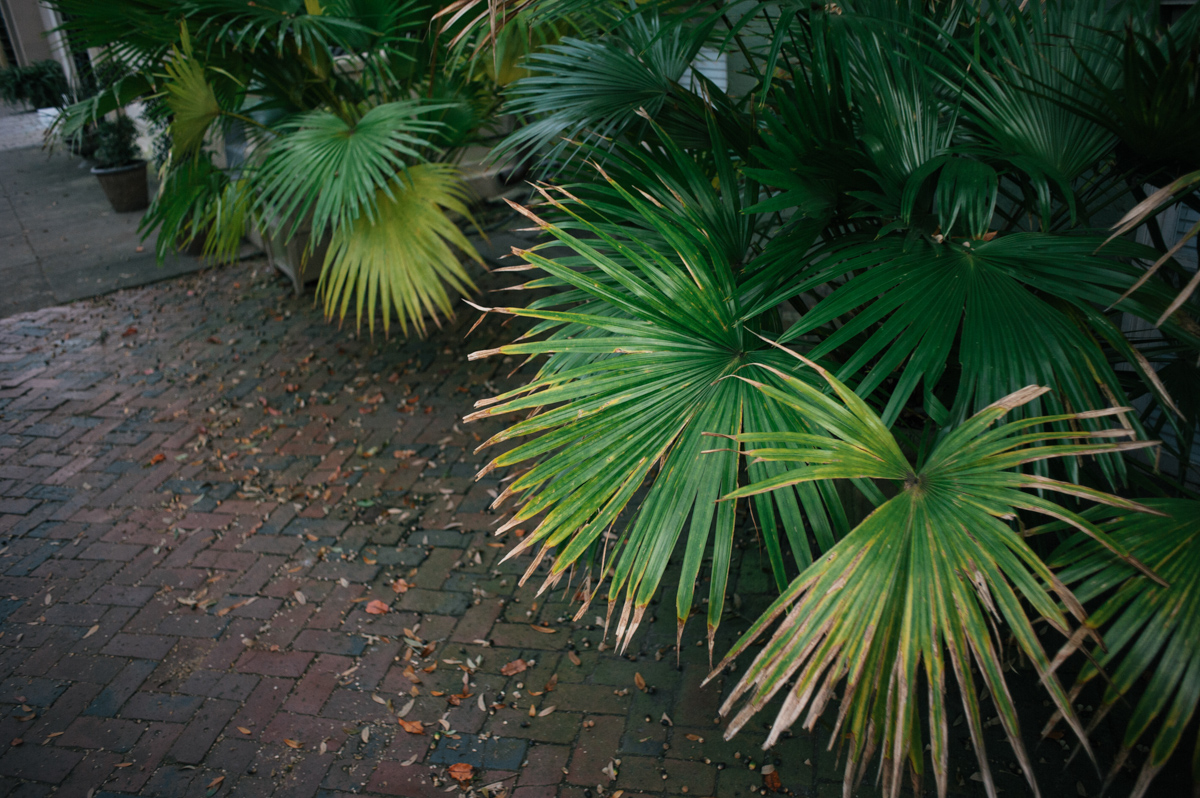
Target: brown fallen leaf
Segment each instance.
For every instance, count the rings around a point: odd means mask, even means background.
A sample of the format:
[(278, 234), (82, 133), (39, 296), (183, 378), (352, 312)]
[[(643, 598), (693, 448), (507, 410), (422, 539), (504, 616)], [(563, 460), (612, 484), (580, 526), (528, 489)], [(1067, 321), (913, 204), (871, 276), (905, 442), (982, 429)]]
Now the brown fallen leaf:
[(555, 634), (558, 630), (551, 628), (534, 624), (531, 624), (531, 626), (534, 630), (544, 634)]
[(10, 745), (15, 747), (23, 744), (23, 740), (20, 738), (15, 738), (11, 741)]
[(212, 789), (220, 785), (223, 781), (225, 777), (224, 775), (220, 775), (215, 778), (208, 784), (206, 789)]
[(705, 739), (701, 736), (693, 733), (689, 733), (685, 735), (688, 740), (696, 742), (703, 743)]
[(386, 614), (389, 610), (389, 606), (380, 600), (376, 599), (369, 602), (365, 609), (368, 614), (379, 615)]
[(541, 710), (537, 713), (537, 717), (543, 717), (547, 716), (551, 714), (556, 710), (556, 706), (552, 705)]
[(568, 650), (568, 657), (574, 666), (581, 666), (582, 660), (574, 650)]
[(245, 735), (249, 735), (252, 733), (250, 729), (242, 726), (237, 726), (238, 731)]
[(529, 708), (528, 716), (532, 718), (537, 716), (537, 711), (535, 705), (531, 704)]
[(160, 452), (156, 454), (150, 459), (149, 464), (150, 466), (163, 462), (166, 458), (165, 454)]
[(408, 732), (417, 735), (425, 735), (424, 727), (422, 723), (418, 721), (408, 721), (401, 718), (398, 720), (398, 724)]
[(228, 606), (220, 609), (216, 613), (217, 617), (223, 617), (229, 613), (244, 606), (249, 603), (249, 599), (244, 599)]
[(65, 733), (63, 732), (54, 732), (47, 735), (47, 740), (52, 739), (56, 737), (61, 736)]
[(634, 679), (636, 687), (640, 690), (644, 692), (647, 690), (647, 683), (639, 672), (635, 672), (635, 676)]
[(30, 714), (19, 716), (16, 719), (21, 722), (24, 722), (32, 720), (36, 718), (36, 713), (30, 713)]
[(114, 764), (114, 768), (123, 768), (130, 767), (135, 763), (129, 762), (123, 762), (115, 765)]
[(398, 594), (402, 594), (408, 591), (412, 586), (407, 580), (401, 577), (392, 582), (391, 585), (392, 589)]
[(502, 666), (500, 673), (505, 676), (511, 676), (524, 671), (529, 667), (523, 659), (516, 659)]
[(95, 634), (100, 628), (99, 624), (96, 624), (89, 628), (89, 629), (85, 634), (82, 639), (86, 639), (91, 636)]
[(450, 766), (447, 771), (448, 775), (455, 780), (464, 785), (473, 778), (473, 767), (467, 763), (457, 763)]
[(284, 739), (283, 742), (288, 746), (294, 749), (300, 749), (304, 746), (301, 742), (291, 739)]
[(772, 792), (778, 792), (782, 791), (782, 781), (777, 771), (772, 770), (770, 773), (764, 773), (763, 777), (763, 786), (768, 790)]
[(544, 690), (545, 692), (549, 692), (553, 691), (556, 687), (558, 682), (558, 674), (554, 673), (545, 685)]

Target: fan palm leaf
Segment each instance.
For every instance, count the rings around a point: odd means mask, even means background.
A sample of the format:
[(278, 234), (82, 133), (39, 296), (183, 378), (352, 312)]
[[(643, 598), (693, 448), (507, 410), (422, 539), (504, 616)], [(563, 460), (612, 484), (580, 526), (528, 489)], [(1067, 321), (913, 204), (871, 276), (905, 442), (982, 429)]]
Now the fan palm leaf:
[(365, 313), (370, 331), (374, 330), (377, 309), (381, 310), (385, 334), (389, 331), (393, 311), (406, 335), (410, 324), (423, 336), (426, 314), (438, 323), (439, 315), (452, 316), (451, 292), (469, 293), (475, 288), (460, 259), (462, 255), (482, 264), (479, 254), (448, 214), (470, 218), (465, 187), (457, 170), (449, 164), (418, 164), (407, 168), (373, 198), (373, 211), (334, 227), (317, 291), (323, 295), (326, 315), (344, 318), (353, 300), (359, 326)]
[[(1137, 556), (1169, 584), (1153, 583), (1086, 537), (1076, 536), (1065, 542), (1049, 561), (1066, 584), (1075, 584), (1075, 593), (1082, 602), (1107, 597), (1087, 621), (1090, 628), (1103, 630), (1104, 649), (1098, 647), (1083, 668), (1072, 691), (1073, 696), (1100, 674), (1100, 668), (1108, 671), (1107, 684), (1100, 708), (1089, 722), (1089, 733), (1118, 703), (1129, 701), (1138, 684), (1145, 685), (1126, 727), (1125, 734), (1106, 781), (1106, 787), (1124, 765), (1133, 747), (1145, 738), (1153, 738), (1130, 798), (1141, 798), (1176, 749), (1200, 702), (1200, 502), (1188, 499), (1158, 499), (1144, 502), (1160, 516), (1120, 514), (1106, 509), (1097, 525), (1117, 544)], [(1193, 773), (1200, 774), (1200, 741), (1192, 754)]]
[[(682, 151), (673, 148), (678, 171), (660, 168), (662, 182), (635, 194), (610, 177), (602, 214), (564, 190), (542, 195), (567, 221), (553, 225), (526, 209), (520, 210), (575, 255), (552, 260), (536, 251), (518, 252), (533, 267), (570, 289), (566, 295), (525, 308), (483, 308), (542, 321), (520, 342), (472, 355), (472, 359), (498, 354), (548, 357), (547, 363), (527, 385), (477, 404), (481, 409), (467, 419), (537, 411), (486, 441), (484, 446), (527, 438), (492, 461), (479, 476), (501, 467), (525, 466), (493, 506), (519, 495), (521, 504), (499, 529), (501, 533), (546, 514), (509, 555), (540, 545), (538, 560), (555, 551), (547, 585), (553, 584), (574, 564), (598, 564), (601, 579), (611, 571), (609, 614), (622, 605), (616, 632), (622, 646), (632, 637), (686, 528), (682, 575), (676, 601), (679, 634), (691, 611), (700, 565), (711, 543), (713, 555), (708, 608), (709, 648), (721, 619), (734, 530), (734, 507), (714, 500), (737, 485), (738, 459), (734, 451), (705, 455), (705, 434), (804, 428), (805, 420), (782, 408), (757, 402), (747, 386), (727, 378), (740, 369), (791, 369), (789, 360), (756, 337), (745, 313), (761, 296), (754, 271), (742, 267), (746, 231), (735, 206), (721, 202), (711, 181), (693, 180)], [(759, 499), (756, 506), (777, 584), (786, 584), (785, 546), (800, 566), (813, 560), (809, 532), (819, 547), (828, 547), (848, 526), (832, 487), (806, 486)], [(614, 524), (645, 481), (651, 484), (627, 528), (617, 532)], [(750, 475), (765, 479), (776, 472), (771, 464), (754, 464)], [(709, 217), (685, 200), (700, 194)], [(718, 220), (710, 237), (703, 218)], [(776, 516), (787, 521), (782, 531), (775, 525)], [(630, 224), (621, 235), (620, 219)], [(537, 279), (526, 287), (548, 285)]]
[(392, 199), (396, 176), (410, 164), (424, 160), (430, 149), (429, 138), (439, 131), (441, 124), (426, 117), (446, 108), (441, 104), (424, 104), (413, 99), (375, 106), (352, 124), (331, 111), (319, 110), (303, 114), (277, 127), (282, 135), (273, 143), (254, 177), (261, 190), (260, 211), (290, 236), (310, 213), (313, 241), (318, 241), (328, 231), (350, 228), (361, 216), (371, 223), (377, 214), (377, 197)]
[[(784, 619), (724, 703), (722, 715), (749, 696), (725, 733), (729, 739), (781, 689), (787, 693), (767, 739), (767, 747), (800, 718), (810, 731), (841, 687), (842, 697), (833, 736), (847, 747), (844, 794), (849, 795), (878, 751), (884, 795), (898, 795), (906, 760), (915, 776), (924, 771), (917, 689), (923, 678), (928, 690), (928, 731), (937, 793), (947, 795), (948, 719), (945, 695), (947, 670), (957, 682), (984, 786), (990, 797), (997, 794), (986, 756), (980, 700), (973, 673), (977, 667), (1024, 773), (1038, 795), (1029, 758), (1021, 740), (1017, 713), (1002, 671), (998, 623), (1003, 622), (1034, 667), (1054, 703), (1083, 740), (1083, 729), (1025, 610), (1070, 637), (1070, 622), (1056, 598), (1080, 621), (1085, 616), (1079, 603), (1005, 520), (1025, 510), (1064, 519), (1132, 565), (1146, 571), (1125, 548), (1081, 516), (1026, 490), (1058, 492), (1135, 511), (1147, 509), (1133, 502), (1079, 486), (1013, 472), (1017, 465), (1047, 458), (1140, 448), (1149, 443), (1106, 441), (1131, 434), (1125, 427), (1086, 433), (1031, 432), (1060, 418), (1038, 418), (991, 427), (1012, 410), (1046, 392), (1032, 385), (1006, 396), (943, 435), (922, 462), (910, 462), (891, 432), (861, 398), (826, 371), (812, 364), (832, 387), (837, 400), (797, 377), (777, 373), (784, 389), (743, 377), (768, 397), (812, 421), (822, 434), (740, 435), (747, 458), (795, 464), (780, 476), (744, 487), (723, 497), (727, 501), (806, 482), (865, 476), (891, 484), (894, 495), (799, 576), (735, 645), (718, 669), (740, 655), (780, 617)], [(1119, 408), (1069, 416), (1100, 418), (1128, 411)]]

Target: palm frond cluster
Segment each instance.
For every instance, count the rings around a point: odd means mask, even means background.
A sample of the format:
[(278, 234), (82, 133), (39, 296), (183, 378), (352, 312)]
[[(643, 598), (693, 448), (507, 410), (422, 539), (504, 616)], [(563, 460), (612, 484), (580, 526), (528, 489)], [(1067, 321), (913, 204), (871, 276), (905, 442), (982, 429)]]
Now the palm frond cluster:
[(475, 288), (462, 261), (481, 259), (460, 228), (470, 226), (470, 198), (454, 164), (466, 145), (476, 143), (498, 104), (497, 83), (484, 69), (449, 46), (455, 34), (434, 21), (439, 8), (407, 0), (339, 0), (322, 4), (308, 0), (138, 0), (113, 6), (74, 0), (55, 1), (73, 41), (98, 49), (102, 63), (121, 65), (99, 92), (66, 110), (59, 133), (69, 137), (95, 120), (140, 99), (169, 121), (170, 154), (160, 174), (162, 187), (141, 226), (146, 235), (157, 233), (157, 253), (161, 259), (178, 247), (201, 241), (206, 255), (225, 261), (236, 257), (243, 235), (252, 230), (286, 241), (300, 235), (305, 258), (324, 251), (319, 288), (330, 316), (344, 317), (350, 309), (373, 330), (379, 318), (386, 332), (395, 318), (403, 331), (425, 332), (426, 322), (452, 313), (455, 294)]
[[(1134, 706), (1113, 774), (1142, 742), (1150, 746), (1132, 794), (1141, 796), (1183, 739), (1200, 700), (1200, 637), (1197, 633), (1197, 385), (1196, 226), (1164, 224), (1199, 210), (1200, 9), (1168, 24), (1155, 5), (1137, 2), (957, 3), (835, 2), (583, 4), (572, 0), (459, 0), (476, 42), (500, 42), (509, 18), (571, 20), (574, 29), (528, 55), (506, 97), (524, 124), (498, 147), (500, 155), (536, 156), (542, 181), (526, 215), (546, 236), (507, 271), (531, 274), (517, 287), (540, 292), (525, 306), (480, 308), (533, 320), (519, 341), (475, 355), (536, 358), (539, 370), (524, 386), (481, 402), (472, 417), (515, 415), (485, 446), (506, 444), (484, 471), (507, 467), (511, 478), (495, 506), (515, 505), (501, 530), (532, 527), (512, 553), (532, 549), (549, 568), (543, 587), (582, 577), (589, 597), (604, 600), (621, 647), (634, 635), (672, 560), (682, 568), (675, 602), (680, 636), (706, 579), (709, 651), (723, 617), (735, 530), (748, 503), (781, 596), (727, 656), (765, 643), (726, 703), (733, 734), (774, 697), (783, 697), (768, 743), (796, 722), (812, 730), (827, 709), (837, 714), (831, 744), (844, 754), (847, 796), (873, 766), (885, 795), (929, 771), (939, 796), (947, 794), (948, 681), (961, 697), (985, 791), (998, 795), (983, 742), (981, 704), (989, 696), (1021, 769), (1038, 792), (1020, 723), (1008, 685), (1000, 649), (1014, 644), (1087, 754), (1090, 731), (1114, 705)], [(1101, 711), (1085, 724), (1073, 700), (1102, 674), (1108, 678)], [(1050, 651), (1037, 624), (1060, 638)], [(701, 62), (726, 64), (716, 77)]]

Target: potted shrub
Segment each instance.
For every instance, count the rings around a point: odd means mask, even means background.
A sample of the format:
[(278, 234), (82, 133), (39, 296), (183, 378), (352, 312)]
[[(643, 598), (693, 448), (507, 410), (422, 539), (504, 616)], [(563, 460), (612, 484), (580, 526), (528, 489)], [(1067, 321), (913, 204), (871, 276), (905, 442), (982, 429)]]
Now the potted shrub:
[(143, 210), (149, 205), (146, 164), (139, 156), (135, 143), (137, 133), (135, 125), (129, 117), (122, 115), (115, 120), (106, 120), (97, 124), (95, 133), (96, 147), (92, 157), (95, 164), (91, 171), (98, 179), (114, 211), (119, 213)]

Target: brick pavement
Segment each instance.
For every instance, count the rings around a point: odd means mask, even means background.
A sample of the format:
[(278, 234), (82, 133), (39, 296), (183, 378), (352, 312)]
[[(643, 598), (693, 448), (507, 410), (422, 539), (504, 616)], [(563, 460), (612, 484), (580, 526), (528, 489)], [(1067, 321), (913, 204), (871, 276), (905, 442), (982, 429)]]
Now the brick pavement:
[[(465, 354), (514, 335), (490, 317), (466, 340), (474, 314), (462, 316), (425, 341), (372, 340), (326, 324), (316, 309), (252, 263), (0, 320), (0, 796), (337, 796), (360, 794), (422, 798), (454, 793), (529, 798), (635, 795), (746, 796), (763, 792), (763, 765), (779, 766), (785, 789), (796, 795), (840, 795), (840, 770), (821, 740), (800, 733), (764, 755), (762, 722), (727, 744), (714, 721), (723, 686), (698, 689), (708, 664), (699, 621), (689, 629), (677, 668), (673, 611), (646, 625), (623, 658), (604, 647), (596, 624), (570, 624), (566, 595), (543, 596), (515, 587), (529, 557), (497, 564), (506, 544), (487, 535), (499, 519), (487, 509), (506, 473), (472, 480), (484, 457), (471, 450), (498, 426), (459, 424), (475, 400), (513, 383), (513, 363), (492, 359), (467, 365)], [(766, 564), (749, 535), (740, 537), (733, 582), (741, 613), (750, 618), (769, 600)], [(968, 772), (957, 772), (957, 794), (976, 794)], [(461, 788), (449, 768), (466, 763), (473, 777)], [(720, 639), (725, 646), (745, 620), (731, 617)], [(1019, 795), (1019, 778), (1004, 784)]]

